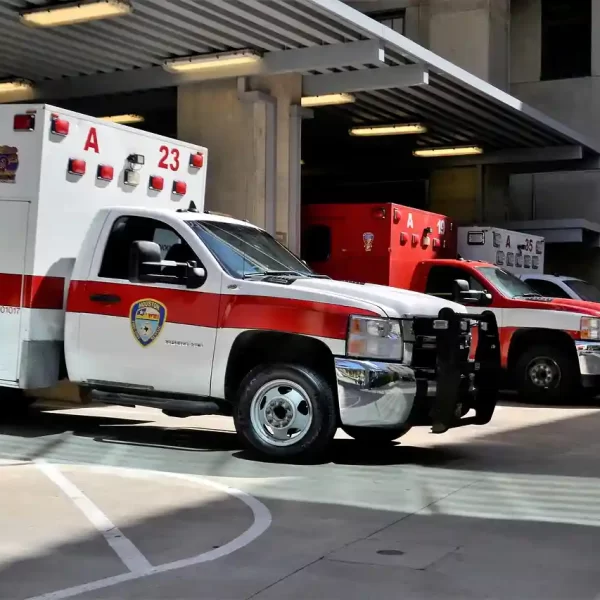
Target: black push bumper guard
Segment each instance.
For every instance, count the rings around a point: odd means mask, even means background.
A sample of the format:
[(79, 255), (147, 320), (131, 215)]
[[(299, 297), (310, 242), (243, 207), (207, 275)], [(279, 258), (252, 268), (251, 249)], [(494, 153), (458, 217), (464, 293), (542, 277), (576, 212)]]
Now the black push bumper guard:
[[(457, 313), (450, 308), (442, 308), (437, 318), (416, 316), (413, 321), (414, 340), (412, 365), (417, 381), (417, 395), (411, 420), (416, 425), (431, 424), (433, 433), (443, 433), (451, 428), (472, 424), (486, 424), (491, 420), (497, 403), (501, 369), (500, 344), (497, 322), (494, 314), (490, 311), (474, 314)], [(435, 395), (428, 394), (428, 381), (436, 381)], [(474, 358), (470, 357), (470, 340), (477, 344)], [(475, 410), (475, 416), (464, 418), (471, 408)], [(472, 340), (475, 329), (477, 340)]]

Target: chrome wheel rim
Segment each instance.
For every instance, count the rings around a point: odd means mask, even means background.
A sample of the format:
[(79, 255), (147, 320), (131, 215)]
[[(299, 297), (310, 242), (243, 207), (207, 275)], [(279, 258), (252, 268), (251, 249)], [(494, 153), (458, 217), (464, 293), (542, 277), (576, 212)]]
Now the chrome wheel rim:
[(529, 363), (527, 370), (527, 375), (531, 383), (535, 386), (542, 389), (551, 389), (555, 388), (560, 384), (561, 376), (561, 371), (559, 366), (554, 359), (547, 357), (537, 357)]
[(307, 393), (301, 386), (289, 380), (279, 379), (267, 383), (257, 391), (252, 400), (250, 410), (250, 418), (252, 427), (257, 436), (264, 442), (272, 446), (283, 447), (293, 445), (305, 437), (313, 421), (313, 412), (311, 403)]

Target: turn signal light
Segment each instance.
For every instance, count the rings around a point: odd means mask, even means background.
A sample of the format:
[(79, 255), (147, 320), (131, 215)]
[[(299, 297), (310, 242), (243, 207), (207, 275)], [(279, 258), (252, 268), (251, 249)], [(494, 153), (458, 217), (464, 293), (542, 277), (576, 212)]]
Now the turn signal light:
[(172, 194), (181, 196), (186, 194), (187, 189), (187, 185), (185, 182), (179, 181), (175, 181), (173, 184)]
[(81, 176), (85, 174), (86, 170), (86, 163), (84, 160), (71, 158), (68, 164), (68, 173)]
[(204, 162), (204, 158), (203, 154), (198, 152), (199, 153), (193, 154), (190, 157), (190, 166), (194, 168), (199, 169), (203, 167)]
[(105, 181), (112, 181), (114, 177), (114, 168), (109, 165), (99, 165), (97, 171), (97, 179)]
[(67, 136), (69, 132), (69, 121), (64, 119), (60, 119), (57, 115), (53, 115), (51, 123), (51, 132), (56, 135), (63, 136)]
[(164, 188), (164, 178), (159, 176), (151, 176), (149, 180), (149, 189), (156, 191), (162, 191)]
[(33, 131), (35, 128), (35, 114), (19, 114), (14, 116), (13, 123), (13, 127), (14, 131)]

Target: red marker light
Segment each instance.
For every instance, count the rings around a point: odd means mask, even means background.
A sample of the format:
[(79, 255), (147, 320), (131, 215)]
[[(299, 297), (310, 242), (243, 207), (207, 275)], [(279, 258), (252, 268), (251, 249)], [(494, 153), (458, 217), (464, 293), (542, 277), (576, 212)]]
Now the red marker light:
[(14, 131), (33, 131), (35, 128), (35, 114), (19, 114), (14, 116), (13, 123), (13, 127)]
[(149, 183), (149, 189), (156, 191), (162, 191), (164, 188), (164, 178), (159, 176), (150, 176)]
[(105, 181), (112, 181), (114, 177), (114, 168), (109, 165), (99, 165), (97, 171), (97, 179)]
[(386, 211), (385, 208), (377, 208), (373, 210), (373, 214), (374, 218), (376, 218), (385, 219), (386, 215)]
[(401, 215), (399, 209), (395, 208), (393, 210), (393, 221), (395, 224), (399, 223)]
[(172, 194), (181, 196), (186, 194), (187, 189), (187, 185), (185, 182), (179, 181), (175, 181), (173, 184)]
[(405, 245), (407, 241), (407, 234), (404, 232), (403, 231), (400, 235), (400, 244)]
[(203, 167), (204, 161), (204, 156), (203, 154), (198, 152), (199, 153), (193, 154), (190, 157), (190, 166), (194, 168), (199, 169)]
[(69, 121), (64, 119), (60, 119), (57, 115), (53, 115), (51, 122), (51, 132), (56, 135), (63, 136), (67, 136), (69, 132)]
[(70, 158), (68, 165), (68, 173), (81, 176), (85, 174), (86, 170), (86, 162), (83, 160)]

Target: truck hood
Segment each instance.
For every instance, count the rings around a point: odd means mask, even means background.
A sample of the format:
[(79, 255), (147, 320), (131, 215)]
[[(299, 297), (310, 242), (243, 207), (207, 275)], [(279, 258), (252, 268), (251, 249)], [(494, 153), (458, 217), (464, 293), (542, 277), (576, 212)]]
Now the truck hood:
[(411, 315), (436, 316), (442, 308), (448, 307), (459, 313), (467, 313), (466, 308), (460, 304), (417, 292), (373, 284), (364, 284), (326, 279), (299, 279), (294, 282), (293, 288), (316, 292), (322, 292), (342, 298), (348, 303), (355, 299), (369, 302), (378, 306), (390, 317), (399, 317)]
[(591, 302), (582, 300), (572, 299), (554, 298), (550, 304), (553, 309), (577, 312), (594, 316), (600, 316), (600, 303)]

